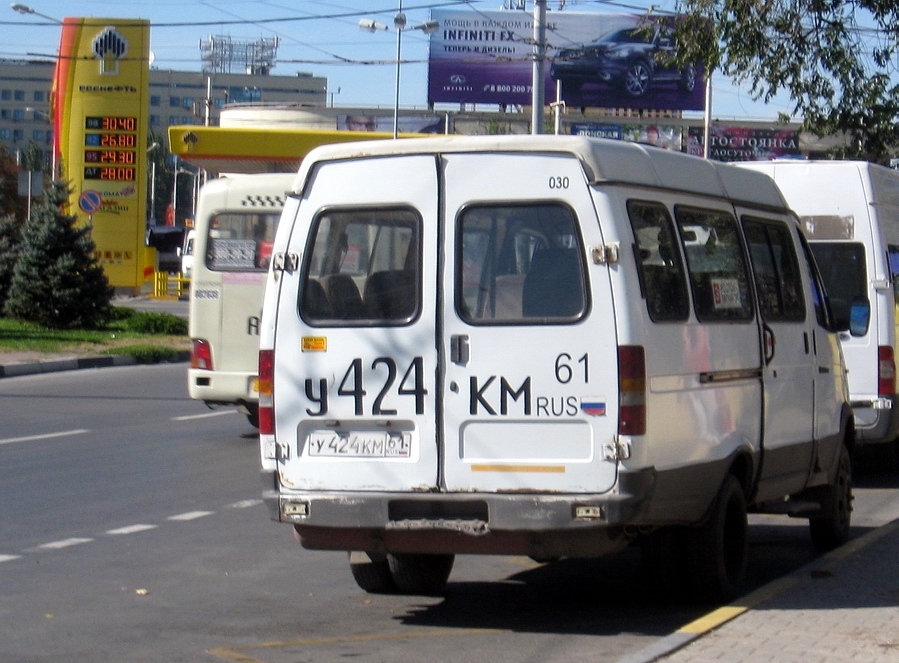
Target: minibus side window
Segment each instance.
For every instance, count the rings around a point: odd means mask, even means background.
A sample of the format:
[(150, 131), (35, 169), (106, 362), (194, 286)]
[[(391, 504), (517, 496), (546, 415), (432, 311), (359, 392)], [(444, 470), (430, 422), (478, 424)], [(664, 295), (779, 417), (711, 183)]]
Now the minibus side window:
[(208, 230), (205, 260), (206, 267), (213, 271), (266, 271), (270, 262), (275, 231), (279, 217), (278, 213), (259, 213), (229, 212), (214, 215), (210, 220)]
[(743, 217), (744, 229), (748, 244), (754, 273), (760, 308), (764, 319), (771, 322), (803, 322), (806, 318), (806, 313), (801, 280), (793, 241), (788, 228), (782, 223), (754, 218)]
[(635, 238), (634, 250), (642, 292), (651, 321), (685, 321), (689, 314), (689, 303), (683, 266), (676, 244), (672, 221), (666, 207), (662, 204), (632, 200), (627, 203), (628, 214)]
[(421, 219), (415, 211), (406, 208), (366, 209), (330, 210), (318, 216), (313, 223), (302, 272), (304, 278), (298, 303), (300, 316), (312, 326), (393, 326), (411, 323), (421, 311), (420, 244)]
[(685, 256), (697, 319), (703, 322), (734, 321), (748, 321), (753, 319), (753, 312), (748, 275), (736, 220), (732, 215), (718, 210), (701, 209), (675, 206), (675, 215)]
[(563, 324), (577, 321), (587, 313), (587, 289), (583, 255), (574, 214), (569, 207), (556, 203), (528, 203), (468, 207), (458, 216), (456, 238), (456, 265), (455, 304), (460, 317), (470, 324)]

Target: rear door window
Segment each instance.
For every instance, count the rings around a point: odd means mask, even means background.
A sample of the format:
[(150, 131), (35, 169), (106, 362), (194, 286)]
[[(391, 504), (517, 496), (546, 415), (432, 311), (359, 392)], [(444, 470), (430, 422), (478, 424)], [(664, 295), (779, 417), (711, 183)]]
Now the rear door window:
[(421, 309), (420, 246), (421, 221), (418, 213), (409, 208), (382, 209), (329, 210), (314, 221), (305, 267), (305, 284), (299, 305), (301, 317), (312, 325), (353, 326), (408, 324), (417, 316)]
[(523, 324), (573, 322), (583, 317), (587, 309), (586, 274), (573, 211), (564, 204), (507, 204), (468, 207), (459, 215), (456, 257), (458, 278), (455, 299), (460, 318), (471, 324)]

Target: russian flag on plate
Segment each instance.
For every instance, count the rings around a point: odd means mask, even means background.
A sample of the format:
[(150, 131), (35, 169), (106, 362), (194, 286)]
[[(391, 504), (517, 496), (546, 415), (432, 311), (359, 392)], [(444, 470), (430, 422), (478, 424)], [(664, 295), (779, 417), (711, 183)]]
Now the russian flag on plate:
[(592, 416), (606, 416), (606, 399), (603, 397), (583, 397), (581, 400), (581, 410), (586, 414)]

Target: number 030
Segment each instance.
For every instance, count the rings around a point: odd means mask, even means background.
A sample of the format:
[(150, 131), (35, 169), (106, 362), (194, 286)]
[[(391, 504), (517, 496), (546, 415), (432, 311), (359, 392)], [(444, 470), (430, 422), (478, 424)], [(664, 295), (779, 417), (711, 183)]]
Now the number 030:
[(569, 188), (570, 181), (568, 177), (561, 177), (555, 176), (549, 178), (549, 189), (565, 189)]

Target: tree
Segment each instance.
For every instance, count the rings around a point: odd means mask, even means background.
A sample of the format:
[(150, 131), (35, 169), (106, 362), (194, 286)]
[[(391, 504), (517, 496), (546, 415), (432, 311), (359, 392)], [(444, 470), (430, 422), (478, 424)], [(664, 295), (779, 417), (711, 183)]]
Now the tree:
[(6, 301), (20, 245), (21, 225), (12, 215), (0, 216), (0, 310), (1, 312)]
[(803, 118), (804, 128), (819, 135), (844, 134), (848, 140), (842, 155), (886, 163), (899, 142), (899, 85), (895, 81), (895, 56), (899, 48), (899, 0), (677, 0), (677, 60), (707, 63), (708, 71), (718, 70), (739, 82), (748, 82), (754, 98), (769, 101), (782, 90), (790, 94), (796, 116)]
[(94, 258), (95, 246), (92, 239), (90, 226), (75, 227), (76, 217), (64, 214), (63, 210), (69, 194), (68, 185), (57, 179), (45, 193), (44, 202), (32, 208), (32, 217), (23, 226), (19, 255), (16, 262), (5, 306), (7, 315), (53, 328), (98, 328), (108, 321), (111, 311), (110, 301), (113, 292), (101, 267)]

